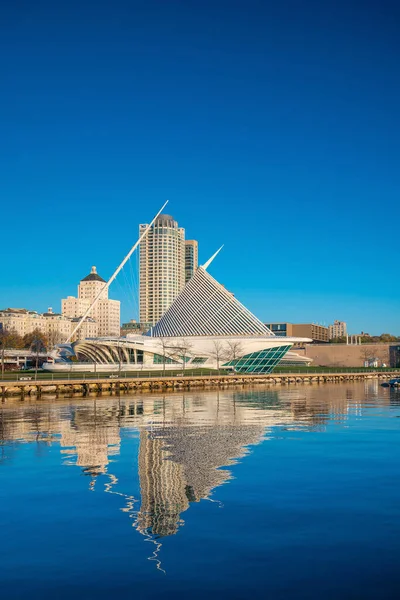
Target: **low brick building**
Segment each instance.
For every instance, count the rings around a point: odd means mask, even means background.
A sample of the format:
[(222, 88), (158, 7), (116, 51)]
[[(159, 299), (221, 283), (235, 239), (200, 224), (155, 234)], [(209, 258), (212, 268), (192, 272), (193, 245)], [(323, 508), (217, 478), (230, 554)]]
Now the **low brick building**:
[(316, 366), (339, 367), (363, 367), (367, 365), (371, 366), (376, 363), (379, 366), (399, 366), (400, 360), (400, 345), (395, 343), (391, 344), (379, 343), (381, 344), (362, 344), (358, 345), (334, 344), (310, 344), (301, 349), (296, 349), (297, 353), (312, 359), (312, 364)]

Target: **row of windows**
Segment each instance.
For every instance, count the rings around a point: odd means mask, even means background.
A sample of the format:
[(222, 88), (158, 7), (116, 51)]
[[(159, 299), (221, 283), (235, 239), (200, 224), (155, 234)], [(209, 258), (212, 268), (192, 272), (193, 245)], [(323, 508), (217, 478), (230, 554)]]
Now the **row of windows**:
[(280, 361), (285, 354), (289, 350), (290, 346), (285, 346), (253, 353), (244, 356), (239, 359), (234, 360), (227, 363), (223, 366), (230, 366), (234, 367), (235, 371), (241, 373), (270, 373), (273, 369)]
[(154, 354), (153, 357), (153, 363), (156, 364), (178, 364), (178, 362), (169, 357), (160, 355), (158, 354)]

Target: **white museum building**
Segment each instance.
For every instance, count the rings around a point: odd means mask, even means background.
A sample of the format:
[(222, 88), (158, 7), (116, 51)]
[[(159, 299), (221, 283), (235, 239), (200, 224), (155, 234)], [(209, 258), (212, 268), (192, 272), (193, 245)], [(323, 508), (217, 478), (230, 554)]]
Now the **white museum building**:
[(58, 356), (53, 364), (47, 363), (43, 367), (50, 371), (95, 371), (99, 372), (118, 371), (149, 371), (194, 369), (199, 368), (220, 369), (242, 373), (270, 373), (295, 343), (312, 341), (308, 339), (276, 336), (223, 286), (208, 273), (207, 269), (212, 259), (203, 266), (199, 267), (169, 308), (156, 324), (145, 335), (110, 336), (76, 341), (72, 345), (60, 345)]

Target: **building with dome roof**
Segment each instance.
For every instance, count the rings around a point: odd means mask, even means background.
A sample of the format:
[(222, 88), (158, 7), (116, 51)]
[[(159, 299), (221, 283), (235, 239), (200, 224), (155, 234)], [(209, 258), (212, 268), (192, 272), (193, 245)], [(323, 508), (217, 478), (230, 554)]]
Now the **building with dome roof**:
[[(95, 266), (93, 266), (90, 273), (86, 277), (82, 278), (78, 286), (78, 297), (69, 296), (62, 300), (62, 314), (67, 317), (78, 319), (84, 315), (100, 291), (105, 288), (101, 295), (99, 300), (91, 312), (90, 317), (96, 324), (97, 331), (95, 335), (100, 337), (107, 336), (118, 336), (120, 332), (120, 301), (108, 298), (108, 290), (105, 286), (106, 281), (98, 274)], [(85, 329), (77, 331), (78, 339), (84, 339)]]

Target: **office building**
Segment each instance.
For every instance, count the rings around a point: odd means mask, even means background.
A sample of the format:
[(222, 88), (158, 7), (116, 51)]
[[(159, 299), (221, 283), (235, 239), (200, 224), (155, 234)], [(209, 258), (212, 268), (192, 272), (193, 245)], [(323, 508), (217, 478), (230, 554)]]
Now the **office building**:
[[(155, 324), (168, 309), (185, 285), (185, 230), (179, 227), (177, 222), (170, 215), (162, 214), (157, 219), (140, 244), (139, 275), (139, 308), (140, 322)], [(148, 225), (142, 224), (139, 228), (140, 235), (144, 232)]]
[[(96, 320), (88, 316), (79, 328), (75, 333), (71, 339), (71, 342), (80, 341), (90, 338), (97, 338), (99, 334), (98, 333), (98, 324)], [(71, 333), (72, 333), (80, 321), (80, 317), (70, 318), (71, 322)]]
[[(90, 274), (83, 278), (78, 285), (78, 297), (69, 296), (62, 300), (62, 314), (67, 317), (77, 319), (83, 316), (101, 290), (103, 290), (99, 300), (88, 316), (97, 323), (97, 336), (120, 336), (120, 301), (108, 299), (108, 289), (104, 289), (105, 280), (97, 274), (96, 266), (93, 266)], [(83, 339), (83, 332), (77, 331), (78, 339)]]
[(198, 267), (198, 242), (194, 240), (185, 240), (185, 284), (191, 279)]
[(292, 324), (290, 323), (267, 323), (269, 324), (265, 324), (272, 333), (277, 336), (288, 336), (292, 335)]
[(140, 323), (133, 319), (130, 320), (130, 321), (121, 325), (120, 335), (122, 336), (139, 334), (143, 334), (147, 332), (151, 328), (152, 324), (150, 323)]
[(307, 338), (311, 338), (312, 341), (317, 342), (329, 342), (329, 331), (328, 327), (312, 323), (299, 324), (285, 323), (270, 323), (265, 325), (276, 335), (279, 336), (283, 336)]
[(307, 323), (305, 324), (293, 324), (292, 335), (294, 336), (311, 338), (315, 342), (322, 342), (326, 343), (329, 342), (329, 330), (327, 326), (320, 325), (313, 323)]
[(346, 322), (335, 320), (333, 324), (334, 325), (329, 325), (329, 339), (334, 339), (342, 337), (346, 337), (347, 333), (347, 326)]

